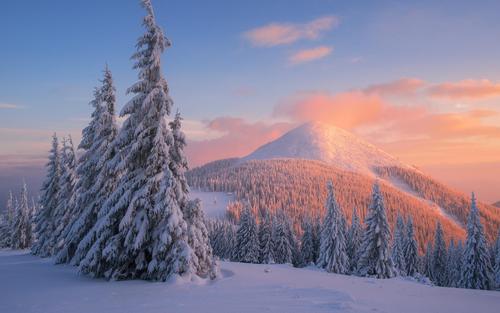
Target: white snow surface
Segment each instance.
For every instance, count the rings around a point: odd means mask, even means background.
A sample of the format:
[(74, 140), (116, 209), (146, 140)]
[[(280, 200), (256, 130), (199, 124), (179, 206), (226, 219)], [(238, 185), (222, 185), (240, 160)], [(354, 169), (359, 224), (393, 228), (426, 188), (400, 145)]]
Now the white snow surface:
[(43, 259), (30, 255), (25, 251), (2, 250), (0, 254), (0, 312), (18, 313), (74, 313), (99, 312), (116, 313), (215, 312), (219, 313), (274, 312), (292, 313), (297, 312), (352, 312), (443, 313), (498, 312), (500, 305), (500, 292), (433, 287), (398, 278), (383, 280), (331, 274), (312, 268), (296, 269), (286, 265), (264, 265), (221, 262), (222, 277), (212, 283), (198, 284), (182, 282), (154, 283), (143, 281), (129, 281), (109, 282), (78, 275), (76, 268), (66, 265), (53, 265), (51, 259)]
[(234, 201), (234, 195), (230, 193), (224, 192), (211, 192), (195, 190), (190, 190), (189, 196), (192, 200), (197, 198), (201, 200), (201, 207), (207, 217), (214, 218), (219, 218), (225, 215), (228, 204), (232, 201)]
[(279, 138), (262, 146), (252, 153), (241, 160), (260, 160), (282, 158), (292, 158), (318, 160), (345, 170), (367, 174), (371, 176), (375, 175), (373, 168), (380, 166), (390, 166), (409, 167), (394, 157), (357, 136), (345, 130), (336, 127), (330, 124), (319, 122), (309, 122), (298, 127), (288, 132)]

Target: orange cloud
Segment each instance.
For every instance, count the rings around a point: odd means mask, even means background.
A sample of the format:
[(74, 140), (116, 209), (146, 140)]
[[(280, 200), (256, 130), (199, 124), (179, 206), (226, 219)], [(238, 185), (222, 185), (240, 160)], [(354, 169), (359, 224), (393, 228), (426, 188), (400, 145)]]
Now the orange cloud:
[(457, 82), (447, 82), (435, 85), (429, 88), (428, 92), (430, 96), (440, 99), (459, 100), (480, 100), (500, 96), (500, 83), (494, 83), (487, 79), (477, 80), (468, 79)]
[(362, 91), (353, 91), (332, 95), (325, 92), (308, 93), (297, 95), (276, 106), (273, 113), (274, 117), (285, 117), (297, 122), (320, 121), (330, 123), (342, 128), (351, 129), (361, 126), (371, 125), (375, 123), (392, 122), (405, 116), (421, 114), (422, 108), (418, 107), (400, 106), (390, 105), (382, 98), (379, 95)]
[(304, 39), (308, 39), (311, 40), (319, 38), (323, 32), (330, 30), (339, 24), (339, 19), (334, 16), (325, 16), (304, 24), (280, 23), (273, 23), (257, 28), (251, 30), (244, 33), (244, 37), (251, 42), (253, 46), (267, 47), (288, 44)]
[(333, 50), (331, 47), (324, 46), (320, 46), (315, 48), (309, 49), (301, 50), (290, 56), (289, 60), (290, 64), (296, 65), (297, 64), (308, 62), (326, 57), (326, 56), (330, 55)]

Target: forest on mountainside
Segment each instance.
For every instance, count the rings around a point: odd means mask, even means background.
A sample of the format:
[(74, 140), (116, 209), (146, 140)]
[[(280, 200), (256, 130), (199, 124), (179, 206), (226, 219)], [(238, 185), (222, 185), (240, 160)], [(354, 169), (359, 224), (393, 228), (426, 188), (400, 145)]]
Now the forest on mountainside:
[[(365, 219), (374, 178), (351, 172), (340, 170), (319, 161), (288, 159), (281, 159), (240, 162), (236, 159), (216, 161), (193, 169), (186, 173), (189, 185), (193, 188), (208, 191), (234, 192), (237, 202), (249, 201), (258, 218), (267, 210), (273, 213), (283, 209), (290, 215), (298, 232), (301, 232), (301, 221), (306, 217), (310, 216), (314, 218), (323, 216), (326, 197), (326, 182), (331, 179), (335, 186), (338, 201), (346, 217), (350, 221), (353, 208), (357, 208), (362, 221)], [(469, 202), (464, 196), (441, 185), (422, 175), (401, 172), (394, 169), (381, 170), (380, 173), (387, 178), (396, 174), (410, 186), (416, 188), (415, 193), (429, 200), (434, 199), (437, 204), (443, 207), (444, 213), (427, 201), (400, 190), (384, 179), (381, 180), (381, 191), (384, 196), (389, 224), (393, 229), (398, 212), (404, 216), (412, 215), (415, 225), (415, 234), (419, 244), (419, 251), (423, 252), (427, 242), (432, 241), (436, 221), (440, 221), (443, 227), (445, 239), (447, 243), (452, 237), (456, 240), (462, 240), (466, 237), (464, 228)], [(500, 224), (500, 215), (487, 206), (479, 204), (488, 239), (492, 241)], [(234, 203), (229, 209), (231, 214), (237, 215), (243, 206), (241, 203)]]

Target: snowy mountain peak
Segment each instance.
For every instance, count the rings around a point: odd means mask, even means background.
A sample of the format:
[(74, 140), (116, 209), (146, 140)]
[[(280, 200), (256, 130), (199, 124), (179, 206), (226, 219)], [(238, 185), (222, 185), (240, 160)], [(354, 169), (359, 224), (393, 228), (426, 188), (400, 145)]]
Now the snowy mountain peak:
[(258, 160), (284, 158), (289, 158), (318, 160), (345, 170), (374, 175), (374, 168), (378, 166), (393, 166), (408, 167), (392, 156), (357, 136), (347, 131), (329, 124), (317, 122), (310, 122), (293, 129), (279, 138), (262, 146), (249, 155), (243, 158), (243, 160)]

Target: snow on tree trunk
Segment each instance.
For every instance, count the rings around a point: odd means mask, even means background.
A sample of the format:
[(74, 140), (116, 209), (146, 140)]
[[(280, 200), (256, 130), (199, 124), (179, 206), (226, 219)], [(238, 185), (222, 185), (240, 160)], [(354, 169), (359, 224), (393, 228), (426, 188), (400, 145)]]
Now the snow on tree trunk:
[[(119, 179), (116, 188), (106, 200), (98, 214), (98, 220), (96, 224), (81, 242), (78, 248), (91, 247), (79, 265), (81, 272), (94, 276), (112, 279), (132, 279), (136, 278), (163, 281), (169, 279), (173, 274), (187, 277), (202, 276), (210, 272), (204, 266), (213, 262), (200, 262), (199, 256), (200, 248), (199, 244), (208, 244), (208, 240), (204, 243), (193, 244), (194, 237), (189, 236), (194, 233), (190, 228), (183, 213), (186, 195), (181, 194), (180, 181), (172, 171), (172, 161), (171, 150), (176, 141), (166, 120), (171, 110), (172, 104), (167, 83), (161, 72), (161, 53), (171, 44), (156, 23), (150, 0), (143, 0), (142, 3), (147, 12), (143, 23), (147, 32), (138, 39), (137, 51), (133, 56), (136, 62), (134, 68), (139, 70), (139, 81), (131, 86), (128, 91), (135, 95), (121, 111), (121, 116), (127, 116), (115, 142), (118, 153), (116, 168)], [(210, 247), (203, 247), (207, 252)]]
[(369, 208), (369, 212), (365, 222), (366, 226), (361, 247), (361, 254), (357, 271), (360, 276), (374, 276), (378, 278), (389, 278), (394, 276), (396, 271), (389, 253), (389, 244), (391, 236), (389, 227), (386, 216), (383, 200), (378, 183), (377, 181), (373, 186), (372, 200)]
[(403, 250), (406, 268), (406, 274), (409, 276), (414, 276), (418, 271), (419, 273), (418, 266), (418, 248), (417, 243), (415, 237), (413, 226), (413, 221), (411, 217), (409, 217), (406, 226), (406, 233)]
[(115, 110), (116, 96), (111, 72), (106, 65), (102, 86), (94, 90), (94, 98), (90, 103), (94, 108), (89, 125), (82, 132), (82, 139), (78, 148), (83, 151), (79, 159), (76, 171), (78, 178), (75, 187), (74, 195), (71, 200), (71, 210), (68, 211), (69, 221), (61, 236), (59, 242), (60, 250), (56, 258), (56, 262), (78, 264), (88, 251), (88, 247), (83, 248), (75, 255), (78, 245), (96, 223), (98, 213), (109, 194), (113, 192), (118, 177), (114, 171), (115, 164), (113, 159), (116, 155), (113, 143), (117, 133)]
[(260, 255), (259, 246), (257, 225), (248, 203), (240, 216), (239, 226), (236, 237), (237, 239), (237, 243), (235, 249), (235, 254), (234, 259), (239, 262), (250, 263), (259, 263), (259, 257)]
[(471, 209), (467, 224), (467, 237), (464, 249), (463, 262), (463, 267), (460, 285), (464, 288), (475, 289), (491, 289), (493, 286), (491, 275), (492, 271), (486, 243), (483, 228), (480, 219), (479, 211), (476, 204), (476, 200), (474, 194), (472, 194), (471, 205)]
[(40, 208), (35, 217), (35, 235), (37, 240), (32, 247), (32, 253), (42, 257), (47, 257), (52, 255), (53, 249), (51, 238), (55, 229), (54, 220), (54, 214), (59, 202), (58, 198), (60, 174), (60, 161), (58, 140), (56, 134), (53, 135), (52, 146), (49, 156), (49, 161), (47, 164), (47, 175), (41, 189), (40, 201), (39, 204)]
[(349, 261), (346, 250), (346, 242), (345, 235), (342, 223), (344, 223), (343, 219), (342, 212), (336, 200), (333, 188), (333, 184), (330, 180), (327, 185), (328, 193), (326, 204), (326, 209), (327, 213), (322, 226), (320, 242), (320, 251), (318, 265), (329, 272), (344, 274), (348, 272), (349, 268)]

